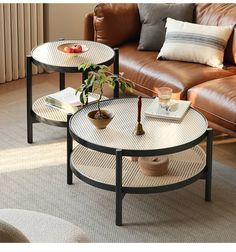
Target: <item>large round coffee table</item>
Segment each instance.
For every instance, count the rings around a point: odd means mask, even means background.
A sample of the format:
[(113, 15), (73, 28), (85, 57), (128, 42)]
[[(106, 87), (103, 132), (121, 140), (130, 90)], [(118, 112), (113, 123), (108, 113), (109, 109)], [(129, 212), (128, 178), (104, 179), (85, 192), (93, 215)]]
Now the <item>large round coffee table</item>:
[[(92, 41), (78, 40), (61, 40), (59, 41), (48, 42), (37, 46), (31, 51), (31, 55), (27, 56), (27, 139), (28, 143), (33, 143), (33, 123), (37, 122), (41, 122), (52, 125), (62, 127), (66, 127), (67, 121), (67, 114), (62, 111), (46, 105), (45, 97), (39, 97), (33, 104), (32, 99), (32, 64), (39, 66), (47, 70), (59, 72), (59, 84), (60, 90), (65, 89), (65, 73), (75, 73), (82, 72), (82, 81), (88, 78), (88, 71), (78, 70), (78, 66), (83, 63), (104, 64), (108, 66), (114, 63), (114, 74), (119, 75), (118, 49), (113, 49), (103, 44)], [(62, 48), (68, 44), (78, 44), (85, 45), (88, 50), (79, 54), (70, 54), (63, 52)], [(114, 91), (114, 97), (118, 97), (119, 93), (118, 87), (116, 87)]]
[[(212, 130), (208, 128), (208, 123), (204, 116), (195, 110), (190, 108), (182, 121), (177, 121), (147, 117), (142, 113), (142, 124), (145, 131), (145, 135), (135, 135), (133, 131), (136, 125), (137, 113), (137, 98), (123, 98), (121, 99), (113, 99), (101, 102), (101, 107), (112, 111), (115, 115), (111, 123), (103, 130), (96, 129), (88, 120), (87, 113), (92, 110), (96, 110), (96, 104), (92, 104), (85, 107), (70, 118), (68, 125), (68, 135), (67, 140), (68, 146), (67, 183), (72, 185), (72, 174), (74, 174), (79, 178), (85, 182), (96, 187), (116, 192), (116, 225), (122, 225), (122, 199), (126, 193), (155, 193), (178, 189), (194, 182), (200, 178), (206, 180), (205, 191), (205, 200), (210, 202), (211, 198), (212, 143)], [(127, 157), (134, 156), (155, 156), (157, 155), (168, 155), (170, 161), (167, 174), (163, 176), (146, 176), (141, 172), (137, 162), (130, 161)], [(146, 110), (153, 100), (152, 98), (143, 98), (142, 107), (143, 113)], [(197, 145), (205, 138), (207, 138), (207, 143), (206, 152)], [(73, 150), (72, 143), (72, 138), (79, 143)]]

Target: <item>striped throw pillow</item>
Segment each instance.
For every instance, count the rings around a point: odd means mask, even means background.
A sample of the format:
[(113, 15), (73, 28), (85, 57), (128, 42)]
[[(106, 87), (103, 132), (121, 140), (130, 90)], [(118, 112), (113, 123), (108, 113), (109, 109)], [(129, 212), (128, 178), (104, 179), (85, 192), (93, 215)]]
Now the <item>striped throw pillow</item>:
[(166, 28), (166, 34), (165, 41), (157, 58), (158, 59), (175, 60), (191, 62), (205, 64), (210, 66), (219, 68), (223, 68), (224, 51), (226, 47), (229, 38), (233, 30), (233, 26), (213, 26), (194, 24), (186, 22), (178, 21), (167, 17)]

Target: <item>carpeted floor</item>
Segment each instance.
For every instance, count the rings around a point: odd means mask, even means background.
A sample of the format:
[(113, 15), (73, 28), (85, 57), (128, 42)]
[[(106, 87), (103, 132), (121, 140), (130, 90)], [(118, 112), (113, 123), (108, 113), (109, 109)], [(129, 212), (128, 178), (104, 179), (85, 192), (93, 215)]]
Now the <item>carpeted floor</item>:
[[(0, 208), (20, 208), (34, 210), (60, 217), (80, 226), (89, 236), (92, 242), (235, 242), (236, 224), (236, 188), (235, 184), (236, 178), (236, 170), (225, 167), (217, 162), (213, 163), (213, 202), (204, 202), (204, 181), (199, 181), (182, 189), (166, 193), (146, 195), (126, 195), (123, 201), (123, 218), (124, 226), (120, 227), (115, 226), (115, 197), (114, 193), (92, 187), (76, 179), (74, 185), (70, 186), (66, 184), (66, 137), (65, 129), (39, 124), (34, 124), (34, 144), (30, 145), (26, 143), (25, 103), (17, 95), (17, 91), (10, 91), (15, 93), (15, 99), (6, 106), (0, 107)], [(8, 99), (6, 94), (3, 99)]]

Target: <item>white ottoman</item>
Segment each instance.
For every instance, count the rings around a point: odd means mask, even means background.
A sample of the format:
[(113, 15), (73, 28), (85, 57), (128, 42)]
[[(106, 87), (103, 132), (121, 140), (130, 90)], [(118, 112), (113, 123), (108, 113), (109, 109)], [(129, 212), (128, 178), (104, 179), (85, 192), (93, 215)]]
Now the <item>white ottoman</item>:
[[(77, 226), (69, 222), (59, 218), (49, 215), (37, 212), (19, 209), (0, 209), (0, 220), (3, 220), (0, 223), (0, 232), (4, 230), (8, 233), (11, 231), (15, 232), (13, 236), (17, 236), (17, 228), (30, 242), (37, 243), (67, 243), (88, 242), (88, 239), (83, 231)], [(10, 228), (6, 227), (6, 222), (14, 227)], [(18, 242), (24, 242), (22, 239)], [(13, 229), (15, 226), (16, 230)]]

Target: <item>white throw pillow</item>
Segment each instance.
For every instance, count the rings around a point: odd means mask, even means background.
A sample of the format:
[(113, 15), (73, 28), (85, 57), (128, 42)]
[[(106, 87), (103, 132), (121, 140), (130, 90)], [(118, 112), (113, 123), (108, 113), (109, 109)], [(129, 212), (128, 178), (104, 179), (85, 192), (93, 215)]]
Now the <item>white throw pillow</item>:
[(205, 64), (214, 67), (223, 68), (224, 51), (226, 47), (229, 38), (233, 30), (233, 26), (213, 26), (194, 24), (186, 22), (178, 21), (167, 17), (166, 28), (166, 36), (165, 41), (157, 58), (158, 59), (176, 60), (192, 62)]

